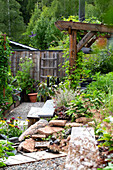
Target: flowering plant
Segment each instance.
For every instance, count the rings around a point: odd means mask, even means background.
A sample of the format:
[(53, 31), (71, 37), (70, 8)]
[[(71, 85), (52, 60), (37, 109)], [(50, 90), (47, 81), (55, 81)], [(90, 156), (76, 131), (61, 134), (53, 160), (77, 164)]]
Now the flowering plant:
[(18, 126), (19, 124), (19, 120), (18, 120), (13, 117), (8, 121), (6, 118), (0, 119), (0, 133), (6, 135), (8, 138), (13, 137), (19, 137), (21, 135), (22, 131)]

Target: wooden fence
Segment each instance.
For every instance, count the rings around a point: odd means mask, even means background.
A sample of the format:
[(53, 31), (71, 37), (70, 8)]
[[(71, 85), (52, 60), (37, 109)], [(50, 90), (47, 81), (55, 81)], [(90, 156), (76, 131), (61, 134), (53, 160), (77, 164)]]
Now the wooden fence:
[(43, 81), (48, 75), (57, 77), (61, 77), (65, 76), (65, 72), (62, 68), (62, 66), (64, 62), (64, 58), (62, 57), (63, 55), (62, 51), (53, 51), (48, 50), (44, 51), (14, 51), (12, 55), (10, 56), (11, 66), (11, 72), (13, 76), (16, 76), (16, 74), (19, 69), (20, 58), (23, 58), (27, 56), (27, 57), (31, 57), (33, 60), (34, 66), (30, 73), (32, 78), (35, 78), (33, 79)]

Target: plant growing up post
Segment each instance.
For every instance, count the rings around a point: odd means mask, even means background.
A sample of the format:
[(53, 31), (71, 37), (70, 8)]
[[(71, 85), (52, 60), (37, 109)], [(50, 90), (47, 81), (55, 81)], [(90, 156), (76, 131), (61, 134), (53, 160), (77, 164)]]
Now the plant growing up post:
[(11, 53), (9, 45), (9, 41), (7, 37), (6, 38), (6, 34), (0, 34), (0, 84), (1, 90), (0, 88), (1, 94), (3, 91), (3, 96), (5, 99), (5, 89), (7, 85), (7, 81), (9, 69), (8, 70), (9, 62), (9, 57)]

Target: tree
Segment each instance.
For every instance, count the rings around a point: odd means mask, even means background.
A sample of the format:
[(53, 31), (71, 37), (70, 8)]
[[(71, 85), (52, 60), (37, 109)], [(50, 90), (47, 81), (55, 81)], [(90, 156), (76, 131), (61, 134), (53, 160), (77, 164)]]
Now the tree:
[(0, 0), (0, 31), (4, 33), (4, 32), (7, 33), (7, 34), (10, 38), (14, 40), (18, 40), (19, 39), (21, 34), (23, 33), (25, 29), (25, 25), (23, 21), (23, 19), (20, 12), (20, 4), (15, 0), (11, 0), (3, 1), (5, 0)]

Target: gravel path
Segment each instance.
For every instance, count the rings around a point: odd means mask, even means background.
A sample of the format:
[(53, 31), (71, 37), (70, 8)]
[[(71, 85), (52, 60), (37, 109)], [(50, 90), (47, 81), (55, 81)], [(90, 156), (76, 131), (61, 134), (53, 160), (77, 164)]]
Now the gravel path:
[(25, 102), (21, 104), (17, 107), (12, 110), (7, 117), (7, 119), (11, 119), (9, 118), (14, 117), (16, 118), (20, 116), (21, 118), (22, 116), (22, 120), (23, 120), (27, 119), (27, 115), (30, 110), (31, 107), (41, 107), (45, 104), (43, 102), (29, 103)]

